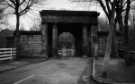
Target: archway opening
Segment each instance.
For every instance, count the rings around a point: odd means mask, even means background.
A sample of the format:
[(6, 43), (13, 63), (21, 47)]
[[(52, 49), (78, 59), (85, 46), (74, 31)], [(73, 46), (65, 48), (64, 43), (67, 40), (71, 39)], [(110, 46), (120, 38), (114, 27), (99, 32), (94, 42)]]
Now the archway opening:
[(75, 51), (75, 56), (82, 56), (82, 52), (83, 54), (82, 49), (82, 39), (83, 41), (82, 36), (82, 24), (76, 23), (59, 23), (58, 26), (58, 36), (64, 32), (68, 32), (72, 34), (75, 38), (75, 49), (76, 53)]

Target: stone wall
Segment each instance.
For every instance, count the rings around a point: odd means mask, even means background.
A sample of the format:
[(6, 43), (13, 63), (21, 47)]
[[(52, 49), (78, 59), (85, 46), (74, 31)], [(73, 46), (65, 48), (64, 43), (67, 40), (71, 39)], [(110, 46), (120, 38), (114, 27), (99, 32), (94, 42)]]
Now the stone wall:
[(43, 55), (43, 48), (42, 43), (43, 45), (42, 36), (41, 34), (36, 35), (38, 34), (28, 34), (30, 35), (26, 34), (24, 34), (20, 36), (20, 56), (27, 57), (45, 57), (45, 55)]

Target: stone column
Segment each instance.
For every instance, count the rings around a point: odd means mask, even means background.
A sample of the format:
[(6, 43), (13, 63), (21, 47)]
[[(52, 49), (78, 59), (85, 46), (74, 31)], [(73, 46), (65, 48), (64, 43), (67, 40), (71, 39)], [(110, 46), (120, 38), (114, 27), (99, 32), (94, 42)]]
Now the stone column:
[(88, 30), (86, 25), (83, 25), (83, 45), (84, 55), (87, 55), (88, 53)]
[(42, 46), (42, 55), (46, 57), (47, 58), (48, 58), (47, 51), (47, 27), (48, 27), (47, 23), (43, 23), (41, 26), (41, 34)]
[(55, 24), (53, 24), (52, 31), (52, 50), (53, 48), (52, 52), (54, 56), (54, 58), (57, 54), (56, 55), (57, 51), (57, 44), (58, 32), (57, 25)]

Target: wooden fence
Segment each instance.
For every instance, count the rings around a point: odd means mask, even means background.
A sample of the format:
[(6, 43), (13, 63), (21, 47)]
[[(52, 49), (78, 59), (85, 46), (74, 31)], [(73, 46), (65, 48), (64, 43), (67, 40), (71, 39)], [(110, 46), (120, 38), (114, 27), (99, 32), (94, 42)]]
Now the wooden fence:
[(16, 48), (0, 48), (0, 60), (12, 60), (13, 58), (16, 54)]

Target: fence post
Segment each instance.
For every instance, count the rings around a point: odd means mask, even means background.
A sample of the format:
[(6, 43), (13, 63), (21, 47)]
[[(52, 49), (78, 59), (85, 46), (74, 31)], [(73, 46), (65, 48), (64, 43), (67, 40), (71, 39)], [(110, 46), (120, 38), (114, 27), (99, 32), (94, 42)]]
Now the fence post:
[(8, 49), (10, 50), (10, 54), (12, 58), (12, 48)]

